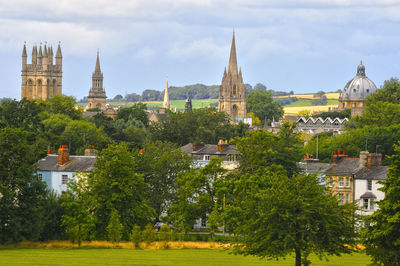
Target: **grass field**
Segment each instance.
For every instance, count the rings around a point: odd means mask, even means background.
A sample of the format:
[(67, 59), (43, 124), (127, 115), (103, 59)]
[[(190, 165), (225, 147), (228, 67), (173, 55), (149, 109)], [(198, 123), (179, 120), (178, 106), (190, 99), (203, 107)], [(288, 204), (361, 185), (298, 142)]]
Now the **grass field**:
[[(213, 250), (188, 249), (180, 250), (142, 250), (120, 249), (77, 249), (63, 248), (41, 249), (31, 249), (16, 248), (12, 249), (0, 249), (0, 265), (6, 266), (23, 265), (278, 265), (286, 265), (290, 266), (294, 265), (294, 258), (289, 256), (284, 260), (274, 261), (260, 260), (259, 258), (251, 256), (231, 255), (229, 251)], [(330, 257), (328, 262), (319, 260), (316, 256), (311, 256), (312, 265), (350, 265), (355, 266), (360, 265), (366, 265), (371, 262), (368, 256), (360, 253), (355, 253), (352, 255), (344, 255), (341, 257)]]
[[(299, 99), (311, 99), (313, 98), (313, 94), (294, 94), (289, 96), (292, 97), (297, 97)], [(325, 94), (327, 98), (328, 99), (338, 99), (340, 95), (340, 93), (327, 93)], [(288, 96), (278, 96), (278, 98), (285, 98), (290, 97)]]

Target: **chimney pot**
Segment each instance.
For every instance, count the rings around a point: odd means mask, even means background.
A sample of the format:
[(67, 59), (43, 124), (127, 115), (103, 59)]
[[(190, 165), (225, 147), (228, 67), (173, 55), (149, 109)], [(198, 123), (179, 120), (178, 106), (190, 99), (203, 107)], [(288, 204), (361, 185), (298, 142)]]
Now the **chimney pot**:
[(69, 153), (68, 146), (66, 145), (60, 145), (60, 147), (58, 151), (58, 164), (61, 165), (62, 165), (69, 161)]

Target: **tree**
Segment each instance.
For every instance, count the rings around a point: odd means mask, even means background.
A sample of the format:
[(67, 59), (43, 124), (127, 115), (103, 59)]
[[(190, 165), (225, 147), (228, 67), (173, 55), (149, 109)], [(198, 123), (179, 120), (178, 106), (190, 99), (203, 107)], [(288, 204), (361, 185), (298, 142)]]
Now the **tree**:
[(239, 168), (242, 173), (255, 173), (261, 169), (273, 165), (282, 165), (286, 170), (289, 176), (293, 175), (297, 170), (296, 163), (301, 159), (302, 149), (302, 143), (301, 143), (298, 135), (295, 130), (295, 124), (283, 123), (279, 135), (277, 135), (265, 130), (257, 130), (252, 132), (248, 132), (245, 137), (235, 139), (236, 148), (241, 153), (239, 158), (240, 166)]
[(355, 220), (354, 211), (354, 206), (349, 204), (340, 205), (338, 200), (316, 175), (296, 174), (289, 178), (281, 167), (273, 166), (254, 174), (240, 175), (234, 182), (234, 199), (226, 209), (235, 226), (234, 232), (239, 236), (235, 249), (236, 253), (255, 255), (263, 258), (274, 259), (284, 258), (288, 254), (295, 252), (295, 266), (309, 265), (308, 254), (315, 253), (321, 258), (327, 255), (340, 255), (340, 253), (350, 253), (355, 245), (355, 235), (353, 225)]
[(116, 120), (121, 119), (122, 119), (126, 122), (133, 119), (139, 121), (145, 126), (147, 127), (149, 121), (148, 118), (146, 111), (147, 109), (146, 104), (141, 103), (137, 103), (127, 108), (121, 108), (118, 110)]
[(400, 82), (398, 78), (392, 78), (389, 80), (385, 81), (383, 86), (376, 92), (367, 97), (366, 102), (367, 107), (370, 103), (375, 103), (379, 101), (392, 103), (396, 104), (400, 104)]
[(147, 244), (148, 245), (156, 240), (156, 232), (152, 224), (150, 223), (148, 223), (145, 227), (143, 231), (142, 232), (142, 238)]
[(142, 234), (140, 226), (136, 225), (134, 225), (131, 232), (130, 236), (130, 240), (134, 243), (135, 248), (139, 248), (140, 243), (143, 239), (142, 238)]
[(258, 83), (254, 86), (253, 90), (254, 88), (255, 91), (266, 90), (267, 88), (264, 84), (260, 83)]
[(277, 121), (281, 118), (284, 113), (283, 109), (279, 102), (274, 100), (270, 91), (260, 90), (253, 90), (247, 97), (247, 112), (253, 112), (255, 116), (259, 118), (263, 122), (267, 121), (270, 122), (274, 119)]
[(93, 208), (93, 200), (90, 195), (90, 191), (86, 181), (86, 177), (82, 176), (82, 174), (78, 174), (77, 181), (71, 180), (68, 184), (68, 190), (62, 197), (63, 200), (62, 205), (65, 211), (64, 215), (62, 217), (62, 224), (67, 228), (67, 234), (72, 242), (77, 242), (80, 247), (82, 240), (86, 240), (90, 238), (94, 228), (95, 223), (95, 219), (92, 214)]
[(50, 113), (57, 114), (63, 114), (68, 115), (71, 119), (76, 120), (82, 119), (82, 110), (76, 108), (76, 102), (75, 98), (68, 96), (55, 95), (55, 96), (48, 100), (44, 102), (47, 105), (49, 114)]
[(367, 254), (371, 255), (374, 263), (381, 265), (400, 265), (400, 221), (399, 217), (400, 211), (400, 181), (399, 177), (400, 173), (400, 142), (395, 147), (395, 154), (391, 156), (391, 164), (389, 167), (389, 172), (385, 181), (382, 181), (383, 187), (379, 189), (385, 193), (385, 198), (378, 202), (379, 208), (370, 216), (365, 219), (370, 225), (363, 228), (362, 233), (363, 244), (365, 245)]
[(113, 209), (112, 209), (110, 217), (110, 221), (107, 227), (108, 239), (110, 241), (113, 243), (117, 243), (120, 241), (123, 227), (121, 223), (120, 222), (120, 217), (117, 210)]
[(134, 159), (135, 163), (135, 172), (143, 175), (144, 180), (148, 187), (146, 194), (146, 198), (150, 207), (154, 208), (156, 215), (156, 222), (160, 221), (162, 214), (166, 212), (171, 203), (175, 202), (177, 198), (177, 185), (176, 181), (178, 175), (189, 170), (192, 162), (191, 158), (178, 147), (172, 143), (156, 141), (156, 142), (145, 145), (141, 152), (135, 151)]
[(318, 92), (313, 95), (313, 99), (311, 103), (313, 105), (326, 105), (327, 103), (327, 98), (325, 94), (325, 92), (321, 91)]
[(44, 230), (41, 231), (40, 241), (56, 240), (65, 239), (66, 235), (65, 233), (66, 229), (62, 222), (62, 217), (64, 214), (64, 209), (62, 206), (62, 201), (60, 197), (53, 191), (48, 191), (42, 206), (41, 205), (42, 217), (42, 222)]
[(34, 241), (39, 239), (42, 229), (42, 206), (46, 195), (45, 184), (40, 180), (36, 174), (37, 150), (28, 142), (33, 138), (32, 134), (20, 128), (5, 127), (0, 129), (0, 230), (0, 243), (16, 243), (23, 240), (29, 240)]
[(125, 143), (122, 142), (118, 144), (111, 144), (106, 148), (99, 152), (94, 166), (94, 170), (88, 174), (88, 184), (91, 189), (91, 196), (94, 201), (94, 208), (93, 213), (96, 218), (96, 226), (97, 238), (105, 238), (105, 230), (109, 222), (112, 209), (118, 210), (124, 230), (122, 238), (127, 240), (134, 224), (145, 224), (150, 218), (154, 216), (154, 211), (149, 207), (145, 198), (145, 194), (147, 188), (142, 175), (135, 172), (135, 162)]

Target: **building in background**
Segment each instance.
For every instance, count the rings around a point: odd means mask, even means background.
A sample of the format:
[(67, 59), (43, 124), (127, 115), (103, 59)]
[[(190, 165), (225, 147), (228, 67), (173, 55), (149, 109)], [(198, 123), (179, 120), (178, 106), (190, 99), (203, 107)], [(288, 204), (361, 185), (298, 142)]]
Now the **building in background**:
[(55, 64), (53, 64), (53, 48), (45, 44), (42, 51), (42, 46), (40, 43), (39, 52), (36, 45), (32, 48), (32, 63), (28, 65), (27, 60), (26, 44), (24, 44), (22, 56), (22, 71), (21, 78), (22, 76), (21, 91), (21, 99), (25, 98), (29, 100), (35, 99), (38, 100), (46, 100), (51, 98), (56, 95), (62, 95), (62, 56), (60, 44), (58, 46), (55, 58)]
[(219, 92), (219, 101), (218, 110), (221, 112), (226, 112), (230, 116), (232, 121), (235, 122), (242, 120), (246, 117), (246, 88), (243, 82), (241, 68), (238, 72), (236, 52), (235, 39), (235, 33), (233, 33), (233, 37), (232, 42), (229, 63), (227, 72), (226, 68), (225, 68)]
[(351, 115), (361, 115), (365, 106), (365, 101), (366, 97), (377, 91), (377, 88), (373, 81), (368, 78), (365, 73), (365, 67), (361, 61), (359, 66), (357, 68), (357, 73), (355, 77), (349, 81), (348, 81), (340, 95), (339, 99), (339, 103), (338, 110), (341, 111), (345, 109), (351, 109)]
[(166, 87), (164, 93), (163, 108), (168, 109), (170, 109), (170, 102), (169, 98), (168, 85), (168, 79), (167, 77), (166, 83)]
[(95, 70), (92, 75), (92, 86), (89, 92), (88, 99), (88, 104), (86, 108), (87, 109), (97, 108), (101, 110), (107, 109), (106, 108), (106, 93), (104, 88), (103, 87), (103, 74), (101, 71), (100, 67), (99, 52), (97, 52), (97, 57), (96, 61)]

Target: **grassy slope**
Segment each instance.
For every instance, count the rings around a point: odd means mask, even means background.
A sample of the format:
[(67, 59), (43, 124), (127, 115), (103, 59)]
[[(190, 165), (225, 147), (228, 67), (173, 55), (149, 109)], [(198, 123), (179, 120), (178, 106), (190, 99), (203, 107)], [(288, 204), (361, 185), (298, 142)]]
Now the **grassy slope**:
[[(67, 248), (39, 249), (20, 249), (4, 249), (0, 250), (0, 265), (94, 265), (294, 265), (294, 258), (291, 256), (285, 260), (275, 261), (267, 261), (251, 256), (239, 256), (231, 255), (228, 251), (187, 249), (181, 250), (142, 250), (120, 249), (71, 249)], [(370, 261), (369, 256), (362, 254), (356, 253), (352, 255), (345, 255), (341, 257), (331, 257), (328, 262), (319, 260), (316, 256), (311, 256), (312, 265), (367, 265)]]

